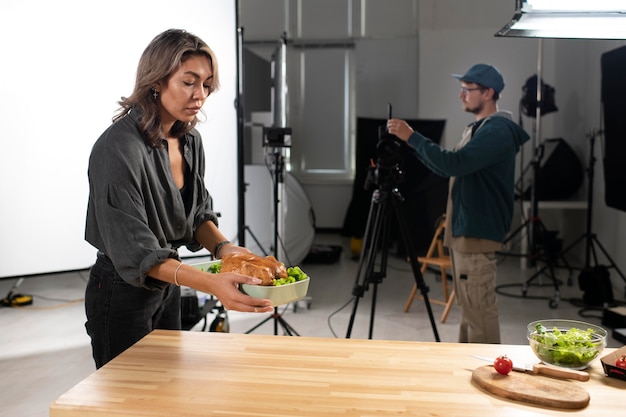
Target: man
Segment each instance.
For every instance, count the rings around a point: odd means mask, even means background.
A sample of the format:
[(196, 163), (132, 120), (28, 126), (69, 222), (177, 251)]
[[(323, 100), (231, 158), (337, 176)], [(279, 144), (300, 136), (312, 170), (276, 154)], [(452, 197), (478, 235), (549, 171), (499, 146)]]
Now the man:
[(453, 269), (455, 293), (462, 312), (459, 334), (459, 342), (483, 343), (500, 343), (500, 332), (495, 290), (496, 284), (496, 261), (495, 252), (501, 250), (506, 236), (510, 229), (514, 206), (515, 159), (520, 146), (529, 139), (529, 135), (514, 121), (510, 112), (498, 110), (497, 101), (504, 87), (504, 79), (496, 67), (485, 64), (473, 65), (464, 75), (452, 75), (461, 82), (460, 98), (465, 111), (475, 115), (475, 121), (464, 130), (460, 143), (452, 150), (446, 150), (412, 129), (404, 120), (390, 119), (387, 124), (388, 131), (415, 148), (420, 158), (427, 167), (441, 176), (450, 177), (450, 189), (446, 214), (447, 221), (444, 244), (450, 251)]

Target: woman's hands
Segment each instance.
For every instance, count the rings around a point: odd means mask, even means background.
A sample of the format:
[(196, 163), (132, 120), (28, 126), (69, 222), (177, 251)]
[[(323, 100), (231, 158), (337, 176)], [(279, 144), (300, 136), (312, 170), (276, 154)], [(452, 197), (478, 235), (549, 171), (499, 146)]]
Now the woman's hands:
[[(269, 312), (274, 310), (270, 300), (254, 298), (242, 293), (239, 289), (239, 285), (244, 284), (257, 285), (261, 283), (261, 279), (235, 273), (225, 272), (224, 273), (214, 274), (208, 279), (219, 279), (217, 285), (220, 289), (213, 292), (227, 310), (233, 310), (245, 312)], [(232, 244), (229, 244), (222, 247), (219, 252), (220, 257), (233, 253), (251, 253), (250, 249)], [(223, 291), (223, 295), (215, 293)]]
[[(177, 285), (186, 286), (205, 293), (215, 295), (226, 309), (247, 312), (268, 312), (273, 311), (272, 302), (268, 299), (253, 298), (239, 291), (239, 285), (243, 284), (258, 285), (262, 281), (258, 278), (229, 272), (216, 274), (202, 271), (190, 265), (186, 265), (175, 259), (169, 258), (152, 268), (147, 274), (151, 277)], [(234, 245), (233, 251), (248, 250)]]
[[(250, 297), (239, 290), (239, 285), (244, 284), (257, 285), (261, 283), (260, 279), (235, 273), (228, 272), (216, 274), (205, 273), (199, 270), (188, 271), (193, 268), (184, 268), (179, 273), (179, 281), (186, 285), (199, 291), (211, 294), (218, 298), (226, 310), (246, 312), (268, 312), (273, 311), (271, 300)], [(220, 242), (227, 240), (212, 221), (207, 221), (199, 226), (195, 234), (196, 240), (211, 251)], [(230, 243), (220, 247), (217, 255), (221, 258), (228, 254), (240, 252), (251, 253), (247, 248)], [(183, 281), (180, 281), (181, 273), (185, 273)], [(191, 280), (186, 281), (187, 277)]]

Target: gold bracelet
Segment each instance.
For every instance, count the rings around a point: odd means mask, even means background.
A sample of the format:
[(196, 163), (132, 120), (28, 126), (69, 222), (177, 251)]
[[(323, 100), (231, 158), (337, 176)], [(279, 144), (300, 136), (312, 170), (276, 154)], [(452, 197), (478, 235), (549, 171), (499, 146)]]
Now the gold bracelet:
[(176, 268), (174, 274), (174, 282), (176, 286), (180, 287), (180, 283), (179, 285), (177, 278), (177, 275), (180, 269), (183, 265), (182, 261)]

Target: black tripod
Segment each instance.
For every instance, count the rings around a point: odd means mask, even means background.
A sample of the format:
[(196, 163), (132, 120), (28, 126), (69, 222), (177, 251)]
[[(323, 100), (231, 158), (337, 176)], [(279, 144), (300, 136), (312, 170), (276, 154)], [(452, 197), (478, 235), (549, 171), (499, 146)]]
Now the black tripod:
[[(594, 153), (596, 136), (602, 131), (592, 132), (587, 135), (590, 141), (590, 155), (587, 170), (588, 182), (587, 201), (586, 232), (564, 249), (563, 254), (568, 252), (581, 242), (585, 241), (585, 263), (583, 268), (581, 274), (592, 273), (593, 266), (599, 266), (598, 258), (595, 245), (597, 246), (609, 262), (608, 268), (614, 269), (626, 283), (626, 278), (622, 272), (615, 263), (598, 239), (596, 234), (592, 232), (593, 196), (593, 191), (594, 169), (596, 159)], [(591, 256), (593, 256), (594, 265), (591, 265)]]
[[(417, 261), (417, 257), (412, 240), (410, 236), (403, 205), (404, 200), (395, 183), (398, 179), (399, 170), (397, 166), (389, 167), (382, 163), (380, 156), (374, 174), (378, 179), (379, 188), (373, 192), (357, 272), (353, 293), (355, 300), (347, 331), (346, 338), (350, 338), (359, 300), (369, 288), (369, 284), (373, 284), (373, 290), (368, 339), (372, 339), (378, 285), (386, 277), (386, 272), (391, 224), (391, 214), (395, 214), (404, 245), (408, 251), (409, 258), (416, 284), (420, 290), (427, 309), (436, 342), (440, 340), (427, 294), (429, 289), (425, 283)], [(380, 249), (381, 254), (380, 269), (375, 271), (376, 258)], [(360, 282), (363, 264), (367, 264), (362, 283)], [(382, 140), (377, 147), (381, 150), (381, 142), (385, 145)], [(393, 146), (393, 141), (386, 144)]]
[(547, 229), (538, 214), (538, 201), (536, 197), (536, 176), (543, 157), (544, 145), (542, 144), (535, 149), (535, 153), (529, 166), (531, 170), (531, 176), (530, 193), (531, 213), (525, 221), (507, 237), (503, 243), (506, 244), (525, 229), (528, 231), (528, 245), (526, 254), (521, 256), (527, 257), (530, 265), (535, 266), (539, 261), (545, 264), (522, 284), (522, 296), (526, 297), (528, 289), (534, 280), (544, 275), (547, 271), (554, 287), (554, 295), (549, 301), (550, 308), (556, 308), (560, 301), (560, 282), (556, 277), (555, 270), (558, 266), (558, 260), (560, 259), (568, 270), (570, 270), (570, 279), (567, 281), (571, 282), (571, 273), (572, 269), (565, 258), (560, 246), (559, 241), (556, 237), (556, 232), (552, 232)]
[[(264, 146), (273, 147), (273, 152), (271, 153), (274, 178), (273, 179), (273, 202), (274, 224), (274, 256), (279, 260), (279, 222), (280, 218), (279, 213), (280, 193), (279, 184), (284, 184), (284, 158), (281, 148), (288, 146), (284, 140), (284, 135), (292, 133), (289, 128), (264, 128), (264, 134), (266, 138)], [(244, 333), (249, 334), (270, 320), (274, 319), (274, 335), (278, 335), (278, 326), (280, 325), (286, 335), (293, 336), (300, 336), (296, 331), (282, 316), (277, 307), (274, 307), (274, 312), (269, 316), (249, 330)]]

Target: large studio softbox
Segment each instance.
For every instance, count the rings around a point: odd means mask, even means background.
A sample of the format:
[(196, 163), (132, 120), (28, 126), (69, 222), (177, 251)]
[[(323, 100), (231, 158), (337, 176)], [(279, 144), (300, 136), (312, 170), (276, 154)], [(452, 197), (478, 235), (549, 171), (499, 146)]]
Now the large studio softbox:
[[(583, 182), (584, 172), (582, 164), (576, 153), (564, 139), (560, 138), (544, 140), (540, 145), (538, 151), (541, 157), (535, 180), (535, 196), (538, 201), (551, 201), (568, 199), (579, 190)], [(528, 164), (516, 184), (517, 197), (526, 200), (531, 200), (532, 184), (532, 165)]]
[(604, 53), (601, 57), (601, 72), (602, 76), (601, 87), (601, 96), (603, 104), (604, 122), (604, 167), (605, 199), (606, 205), (626, 212), (626, 194), (623, 187), (626, 182), (626, 169), (624, 169), (624, 162), (626, 158), (626, 100), (623, 100), (626, 96), (626, 46)]

